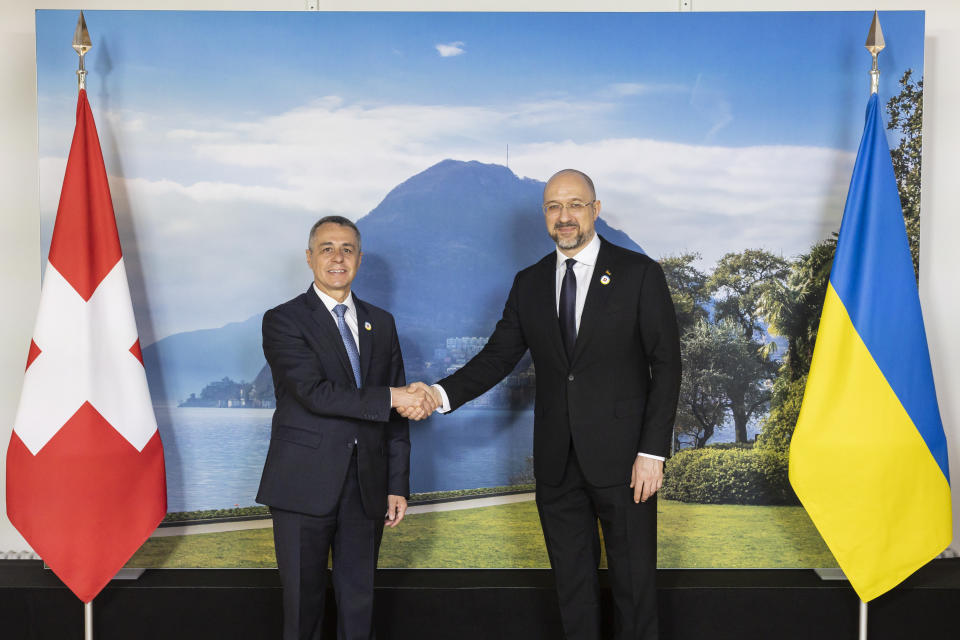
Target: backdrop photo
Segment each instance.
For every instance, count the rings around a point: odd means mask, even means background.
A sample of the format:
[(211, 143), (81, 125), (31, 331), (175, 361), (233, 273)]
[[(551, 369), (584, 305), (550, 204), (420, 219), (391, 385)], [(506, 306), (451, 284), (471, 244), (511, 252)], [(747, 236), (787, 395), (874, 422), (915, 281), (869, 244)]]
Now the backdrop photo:
[[(665, 267), (683, 334), (684, 380), (674, 443), (659, 506), (660, 567), (822, 567), (836, 564), (786, 482), (786, 453), (801, 400), (863, 116), (870, 59), (861, 46), (871, 13), (323, 13), (86, 11), (94, 46), (87, 57), (88, 89), (110, 179), (147, 373), (167, 463), (168, 521), (129, 563), (141, 567), (275, 566), (270, 519), (254, 499), (270, 432), (273, 390), (259, 342), (262, 312), (306, 289), (311, 279), (302, 256), (310, 226), (318, 217), (338, 213), (356, 221), (363, 235), (363, 261), (353, 291), (396, 316), (408, 379), (433, 382), (459, 367), (481, 348), (499, 316), (514, 274), (552, 250), (539, 207), (544, 180), (560, 168), (575, 167), (591, 175), (604, 206), (598, 232), (616, 244), (649, 254)], [(411, 424), (413, 509), (401, 526), (384, 534), (381, 567), (548, 567), (532, 495), (533, 368), (526, 357), (508, 379), (458, 412)], [(924, 13), (908, 11), (881, 13), (887, 47), (881, 55), (880, 93), (915, 262), (918, 248)], [(75, 53), (67, 45), (76, 11), (37, 11), (37, 53), (42, 247), (49, 245), (75, 113)]]

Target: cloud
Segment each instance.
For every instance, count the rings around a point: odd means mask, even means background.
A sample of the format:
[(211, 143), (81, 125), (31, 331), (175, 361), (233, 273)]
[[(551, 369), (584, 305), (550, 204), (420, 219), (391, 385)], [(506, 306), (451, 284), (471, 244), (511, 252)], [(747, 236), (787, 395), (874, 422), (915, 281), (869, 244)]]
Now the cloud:
[(127, 134), (141, 132), (144, 128), (145, 115), (125, 110), (117, 111), (109, 110), (104, 113), (110, 127), (117, 133)]
[(706, 80), (699, 73), (690, 94), (690, 105), (712, 121), (712, 125), (704, 137), (707, 141), (712, 140), (715, 134), (732, 122), (734, 118), (731, 104), (726, 98), (723, 90), (706, 87)]
[(611, 90), (615, 95), (628, 96), (639, 95), (645, 93), (649, 93), (651, 89), (650, 85), (639, 83), (628, 82), (630, 83), (615, 83), (610, 85)]
[(222, 140), (228, 137), (228, 133), (221, 131), (200, 131), (189, 129), (171, 129), (165, 133), (165, 136), (173, 140), (198, 141), (213, 141)]
[(839, 227), (847, 185), (855, 156), (851, 153), (822, 147), (784, 146), (729, 147), (681, 144), (647, 139), (625, 138), (578, 144), (570, 141), (511, 146), (511, 167), (519, 174), (542, 178), (562, 166), (579, 167), (593, 177), (603, 207), (601, 215), (614, 226), (622, 229), (649, 252), (657, 257), (689, 249), (701, 252), (708, 267), (726, 252), (760, 247), (788, 256), (799, 254)]
[(441, 57), (451, 57), (460, 55), (465, 53), (465, 43), (460, 41), (445, 43), (439, 43), (435, 45), (435, 48)]
[(647, 96), (655, 94), (677, 93), (681, 93), (685, 94), (690, 92), (690, 87), (679, 84), (655, 83), (627, 82), (618, 82), (606, 85), (597, 95), (607, 99), (618, 101), (624, 98), (631, 98), (639, 96)]
[(373, 208), (392, 187), (416, 173), (448, 157), (502, 161), (502, 152), (506, 143), (536, 131), (549, 138), (552, 131), (569, 129), (571, 123), (599, 117), (609, 105), (557, 100), (518, 103), (505, 108), (411, 104), (389, 105), (346, 103), (332, 95), (287, 112), (244, 122), (222, 123), (217, 130), (177, 129), (167, 133), (167, 141), (193, 157), (176, 164), (192, 163), (191, 182), (176, 188), (201, 203), (235, 197), (268, 205), (275, 203), (312, 210), (329, 209), (355, 220)]
[[(393, 187), (445, 158), (503, 163), (505, 142), (510, 142), (510, 168), (518, 175), (543, 180), (562, 167), (578, 167), (593, 176), (603, 207), (601, 215), (656, 257), (691, 249), (702, 253), (707, 269), (724, 253), (756, 246), (791, 257), (838, 228), (854, 156), (848, 152), (822, 147), (788, 146), (727, 147), (631, 137), (577, 138), (613, 106), (555, 99), (494, 106), (454, 106), (438, 104), (367, 104), (330, 96), (284, 112), (237, 121), (164, 121), (144, 115), (145, 129), (126, 134), (118, 153), (122, 162), (106, 164), (112, 173), (111, 187), (125, 249), (138, 264), (150, 307), (150, 326), (141, 326), (145, 343), (173, 332), (219, 325), (270, 306), (292, 291), (277, 292), (277, 282), (299, 287), (304, 274), (300, 250), (304, 230), (321, 215), (338, 214), (357, 220), (376, 206)], [(66, 162), (58, 153), (47, 153), (40, 161), (42, 222), (47, 243)]]

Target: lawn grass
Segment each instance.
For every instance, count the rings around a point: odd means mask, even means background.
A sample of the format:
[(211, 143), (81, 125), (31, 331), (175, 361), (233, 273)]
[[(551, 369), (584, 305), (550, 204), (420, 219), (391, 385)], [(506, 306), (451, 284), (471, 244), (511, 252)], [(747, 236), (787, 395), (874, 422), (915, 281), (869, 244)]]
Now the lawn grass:
[[(837, 564), (801, 507), (688, 504), (661, 500), (658, 507), (658, 565), (663, 568), (833, 567)], [(441, 568), (537, 568), (549, 566), (535, 505), (531, 501), (481, 508), (409, 515), (398, 528), (385, 530), (379, 567)], [(259, 529), (150, 539), (127, 564), (132, 567), (275, 567), (272, 529)]]

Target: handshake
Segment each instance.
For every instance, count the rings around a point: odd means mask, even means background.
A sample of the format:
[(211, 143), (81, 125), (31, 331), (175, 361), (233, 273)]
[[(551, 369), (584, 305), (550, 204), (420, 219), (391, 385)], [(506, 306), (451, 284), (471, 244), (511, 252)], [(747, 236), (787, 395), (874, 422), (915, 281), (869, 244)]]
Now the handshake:
[(428, 417), (438, 408), (442, 405), (442, 399), (440, 393), (435, 389), (423, 382), (416, 382), (404, 387), (391, 387), (391, 408), (396, 409), (397, 413), (403, 417), (415, 421), (422, 420)]

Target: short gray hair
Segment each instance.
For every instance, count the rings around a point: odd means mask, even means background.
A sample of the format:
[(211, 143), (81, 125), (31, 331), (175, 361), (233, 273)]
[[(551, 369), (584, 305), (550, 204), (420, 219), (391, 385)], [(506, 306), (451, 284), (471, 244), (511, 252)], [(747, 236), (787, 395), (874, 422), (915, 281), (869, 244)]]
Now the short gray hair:
[(361, 250), (361, 234), (355, 223), (346, 217), (335, 215), (330, 215), (319, 219), (311, 228), (308, 238), (308, 250), (312, 250), (312, 243), (314, 235), (317, 229), (324, 224), (331, 223), (347, 227), (353, 230), (357, 239), (357, 251)]

